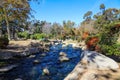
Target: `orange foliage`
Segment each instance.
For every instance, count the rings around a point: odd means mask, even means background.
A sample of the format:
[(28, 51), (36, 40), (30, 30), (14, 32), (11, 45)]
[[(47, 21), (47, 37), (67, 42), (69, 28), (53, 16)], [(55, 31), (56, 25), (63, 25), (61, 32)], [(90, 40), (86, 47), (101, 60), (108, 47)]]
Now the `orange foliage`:
[(115, 27), (119, 28), (120, 26), (120, 24), (117, 24)]
[(84, 32), (82, 36), (82, 39), (85, 40), (89, 35), (89, 33), (88, 32)]
[(93, 37), (89, 39), (86, 43), (88, 49), (91, 50), (91, 49), (94, 50), (98, 50), (99, 48), (100, 47), (96, 46), (99, 40), (99, 38), (97, 37)]
[[(99, 42), (99, 38), (97, 37), (91, 37), (86, 43), (88, 51), (89, 50), (91, 50), (100, 51), (100, 47), (96, 44)], [(84, 32), (82, 36), (83, 41), (84, 40), (88, 38), (90, 34), (88, 32)]]

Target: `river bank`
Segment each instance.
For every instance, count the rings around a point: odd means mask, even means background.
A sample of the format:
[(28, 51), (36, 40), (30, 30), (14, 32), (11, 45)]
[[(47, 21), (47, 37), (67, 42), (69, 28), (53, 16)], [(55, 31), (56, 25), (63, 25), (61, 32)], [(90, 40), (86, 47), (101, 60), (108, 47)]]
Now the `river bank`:
[(80, 56), (81, 50), (80, 48), (73, 48), (72, 45), (63, 45), (63, 43), (56, 43), (50, 47), (49, 48), (50, 50), (46, 52), (41, 52), (34, 54), (31, 55), (27, 57), (17, 61), (17, 63), (19, 63), (17, 67), (11, 70), (4, 73), (0, 73), (0, 79), (5, 80), (9, 80), (7, 79), (12, 80), (18, 79), (27, 80), (63, 80), (64, 78), (65, 77), (73, 70), (76, 65), (80, 60)]
[[(72, 79), (77, 80), (83, 80), (89, 76), (89, 80), (93, 80), (97, 78), (97, 80), (119, 80), (120, 78), (120, 68), (113, 70), (115, 69), (104, 70), (100, 70), (96, 69), (96, 64), (94, 61), (92, 62), (94, 69), (88, 69), (91, 67), (91, 66), (81, 63), (81, 59), (83, 59), (83, 54), (85, 54), (86, 53), (81, 53), (86, 49), (84, 42), (79, 43), (75, 41), (70, 40), (62, 41), (63, 42), (59, 41), (57, 42), (53, 40), (52, 39), (49, 43), (48, 41), (47, 43), (34, 40), (29, 40), (25, 41), (11, 41), (9, 47), (8, 45), (8, 49), (4, 50), (0, 50), (1, 53), (3, 51), (3, 55), (5, 52), (9, 54), (8, 56), (10, 56), (10, 54), (14, 55), (11, 57), (4, 57), (4, 60), (0, 60), (1, 61), (3, 61), (12, 65), (7, 65), (10, 67), (5, 67), (0, 69), (1, 72), (6, 72), (4, 73), (0, 73), (0, 79), (5, 80), (13, 80), (18, 79), (25, 80), (29, 79), (34, 80), (63, 80), (65, 77), (65, 80), (70, 80), (67, 78), (73, 77)], [(105, 66), (104, 67), (100, 67), (102, 63), (106, 62), (106, 63), (102, 65), (105, 65), (111, 61), (106, 57), (108, 60), (109, 61), (104, 61), (105, 60), (105, 56), (101, 55), (102, 56), (103, 56), (102, 60), (99, 61), (102, 61), (99, 65), (100, 68), (105, 68)], [(26, 48), (27, 50), (31, 50), (27, 48), (34, 48), (38, 50), (38, 52), (33, 52), (36, 50), (29, 51), (29, 54), (25, 55), (24, 54), (20, 52), (25, 52)], [(94, 60), (93, 57), (90, 57), (88, 62), (90, 62), (91, 63), (90, 59)], [(90, 53), (90, 54), (93, 52), (89, 51), (88, 52)], [(80, 73), (81, 69), (83, 71)], [(120, 66), (120, 63), (116, 63), (119, 64)], [(94, 53), (98, 54), (95, 52), (94, 52)], [(71, 75), (72, 72), (73, 75)], [(8, 53), (11, 52), (13, 53)], [(113, 66), (115, 65), (110, 65)], [(83, 51), (82, 50), (83, 48)], [(109, 67), (109, 64), (108, 65)], [(69, 76), (70, 74), (70, 77)], [(91, 78), (93, 79), (90, 79)]]

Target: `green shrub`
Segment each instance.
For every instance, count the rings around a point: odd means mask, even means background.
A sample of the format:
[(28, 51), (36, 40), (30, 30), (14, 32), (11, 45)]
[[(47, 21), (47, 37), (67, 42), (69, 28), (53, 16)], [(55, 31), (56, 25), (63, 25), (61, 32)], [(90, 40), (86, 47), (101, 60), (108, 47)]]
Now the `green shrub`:
[(120, 55), (120, 44), (116, 44), (112, 45), (111, 46), (109, 45), (101, 45), (101, 49), (102, 53), (106, 54), (107, 55)]
[(43, 33), (41, 34), (37, 33), (30, 36), (31, 39), (38, 39), (36, 40), (42, 39), (46, 37), (47, 36)]
[(49, 33), (48, 38), (50, 38), (50, 39), (54, 37), (54, 35), (50, 34)]
[(20, 32), (18, 33), (18, 37), (21, 38), (28, 39), (29, 37), (29, 36), (28, 32), (24, 31), (25, 32)]
[(0, 37), (0, 47), (1, 49), (6, 48), (9, 43), (9, 41), (7, 37)]

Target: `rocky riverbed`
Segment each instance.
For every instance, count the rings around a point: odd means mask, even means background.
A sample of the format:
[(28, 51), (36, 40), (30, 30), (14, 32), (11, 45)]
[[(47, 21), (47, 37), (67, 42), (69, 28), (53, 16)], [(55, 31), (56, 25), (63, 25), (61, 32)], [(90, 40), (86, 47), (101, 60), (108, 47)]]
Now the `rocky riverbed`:
[[(113, 60), (101, 54), (94, 51), (88, 51), (86, 50), (86, 46), (83, 41), (80, 45), (78, 43), (70, 41), (64, 41), (63, 43), (54, 41), (53, 42), (51, 47), (50, 44), (48, 44), (44, 45), (44, 48), (42, 48), (41, 49), (40, 44), (33, 44), (31, 45), (36, 49), (40, 51), (34, 53), (35, 50), (34, 49), (31, 51), (27, 48), (28, 52), (26, 53), (31, 52), (33, 53), (31, 55), (31, 53), (27, 55), (22, 56), (22, 58), (17, 58), (15, 55), (14, 58), (5, 58), (4, 60), (0, 60), (11, 64), (6, 67), (4, 67), (0, 68), (0, 80), (64, 80), (105, 80), (119, 80), (120, 78), (120, 69), (118, 64)], [(45, 47), (50, 47), (48, 48), (44, 50)], [(39, 45), (40, 48), (38, 48), (38, 45)], [(21, 56), (19, 55), (18, 55), (19, 57)]]
[(74, 68), (76, 64), (80, 61), (81, 49), (79, 48), (73, 48), (72, 45), (68, 45), (63, 47), (62, 44), (58, 43), (60, 44), (55, 44), (52, 46), (51, 46), (49, 51), (47, 52), (39, 52), (35, 54), (30, 55), (25, 58), (18, 60), (16, 60), (16, 63), (18, 63), (16, 67), (9, 71), (2, 73), (0, 73), (0, 79), (3, 80), (18, 80), (16, 79), (21, 80), (63, 80)]

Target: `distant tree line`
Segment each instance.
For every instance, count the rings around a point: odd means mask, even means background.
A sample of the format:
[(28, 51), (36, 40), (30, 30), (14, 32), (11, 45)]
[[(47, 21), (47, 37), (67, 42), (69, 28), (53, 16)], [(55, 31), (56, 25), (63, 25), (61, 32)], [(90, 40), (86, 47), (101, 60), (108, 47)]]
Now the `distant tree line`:
[[(117, 41), (120, 35), (120, 9), (112, 8), (108, 8), (107, 10), (104, 4), (101, 4), (100, 7), (100, 11), (95, 14), (92, 13), (92, 11), (89, 11), (85, 13), (83, 17), (84, 21), (78, 26), (76, 26), (75, 22), (69, 20), (67, 21), (63, 21), (63, 23), (61, 24), (54, 22), (56, 23), (45, 22), (47, 21), (31, 20), (31, 19), (33, 16), (31, 12), (32, 10), (30, 6), (30, 2), (33, 0), (1, 0), (0, 7), (0, 37), (4, 36), (8, 38), (9, 40), (14, 39), (22, 38), (25, 39), (40, 39), (47, 38), (62, 39), (64, 40), (68, 38), (75, 40), (81, 41), (82, 39), (82, 35), (87, 32), (88, 34), (89, 32), (89, 37), (85, 40), (87, 41), (93, 37), (98, 37), (99, 39), (98, 43), (94, 44), (95, 45), (99, 46), (101, 52), (107, 54), (107, 53), (109, 54), (120, 55), (119, 44)], [(3, 38), (2, 39), (3, 41)]]

